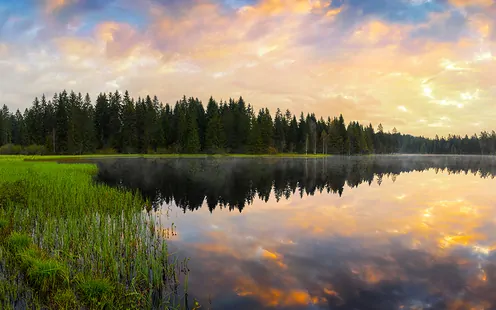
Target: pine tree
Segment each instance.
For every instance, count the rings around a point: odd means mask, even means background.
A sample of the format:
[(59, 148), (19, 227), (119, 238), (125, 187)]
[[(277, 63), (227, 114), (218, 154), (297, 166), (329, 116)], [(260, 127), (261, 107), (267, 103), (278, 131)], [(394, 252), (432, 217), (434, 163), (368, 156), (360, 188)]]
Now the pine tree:
[(97, 148), (100, 149), (109, 148), (109, 133), (110, 129), (109, 127), (111, 114), (110, 113), (110, 109), (109, 104), (106, 93), (100, 93), (96, 100), (95, 109), (95, 116), (94, 120), (95, 124), (95, 131), (97, 142)]
[(257, 119), (254, 115), (252, 115), (251, 120), (251, 127), (248, 140), (249, 152), (253, 154), (257, 154), (264, 153), (264, 144), (262, 138), (260, 127), (260, 125)]
[(224, 147), (223, 143), (224, 143), (223, 139), (224, 131), (220, 115), (219, 107), (213, 98), (211, 97), (208, 104), (206, 114), (207, 123), (205, 139), (205, 151), (215, 153), (221, 151)]
[(81, 142), (82, 146), (82, 153), (93, 153), (95, 149), (95, 140), (94, 115), (95, 113), (94, 108), (91, 103), (91, 99), (89, 94), (87, 93), (84, 98), (84, 100), (81, 109), (82, 116), (81, 123), (81, 128), (82, 138)]
[(127, 89), (124, 94), (123, 100), (122, 119), (121, 138), (121, 142), (120, 149), (125, 153), (132, 153), (136, 152), (138, 148), (137, 141), (137, 130), (136, 111), (134, 101), (130, 97)]
[(343, 115), (341, 114), (339, 117), (337, 124), (337, 133), (339, 136), (340, 143), (339, 147), (340, 151), (340, 154), (346, 154), (349, 152), (348, 145), (348, 137)]
[(108, 93), (108, 114), (107, 141), (108, 147), (118, 150), (121, 146), (119, 145), (121, 132), (120, 131), (122, 123), (121, 117), (122, 105), (122, 97), (118, 90), (113, 93)]
[(258, 116), (258, 124), (263, 145), (261, 150), (259, 151), (262, 153), (267, 153), (270, 147), (272, 147), (273, 141), (272, 142), (273, 130), (273, 125), (272, 118), (268, 109), (266, 108), (260, 110)]
[(58, 97), (54, 97), (55, 113), (56, 120), (55, 129), (55, 149), (57, 153), (62, 154), (68, 154), (69, 124), (69, 110), (68, 112), (69, 104), (69, 99), (66, 91), (64, 90)]
[(286, 126), (287, 122), (284, 118), (280, 109), (277, 109), (274, 121), (274, 126), (273, 133), (274, 131), (273, 141), (274, 139), (274, 144), (278, 152), (284, 152), (286, 149), (286, 131), (287, 133)]
[(200, 140), (198, 130), (198, 126), (195, 113), (189, 113), (188, 117), (187, 138), (186, 137), (185, 153), (194, 154), (199, 153), (200, 149)]
[(290, 123), (288, 131), (288, 151), (291, 153), (297, 151), (298, 143), (298, 133), (299, 135), (298, 123), (296, 117), (297, 116), (293, 116)]

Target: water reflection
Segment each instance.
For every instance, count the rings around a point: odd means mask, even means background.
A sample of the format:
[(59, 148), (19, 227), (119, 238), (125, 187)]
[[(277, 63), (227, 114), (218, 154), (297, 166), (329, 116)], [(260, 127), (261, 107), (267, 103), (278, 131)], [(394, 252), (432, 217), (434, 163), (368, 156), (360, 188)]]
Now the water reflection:
[[(200, 299), (204, 309), (494, 309), (496, 305), (496, 207), (493, 193), (496, 162), (493, 158), (471, 157), (402, 157), (340, 158), (329, 160), (226, 161), (188, 160), (113, 162), (101, 164), (100, 177), (115, 184), (139, 188), (155, 202), (156, 213), (162, 223), (174, 222), (177, 235), (171, 237), (170, 246), (184, 255), (191, 257), (189, 287), (192, 297)], [(221, 212), (217, 203), (243, 212)], [(196, 210), (184, 214), (183, 210)]]
[(185, 210), (199, 210), (205, 199), (211, 212), (217, 207), (242, 210), (257, 198), (267, 202), (273, 190), (276, 201), (297, 194), (301, 196), (324, 192), (342, 195), (346, 186), (352, 188), (364, 183), (370, 184), (375, 180), (380, 185), (385, 177), (389, 177), (393, 180), (402, 173), (435, 169), (436, 173), (442, 172), (455, 173), (476, 174), (482, 177), (494, 177), (496, 170), (496, 159), (491, 157), (471, 156), (375, 156), (371, 157), (334, 157), (326, 159), (253, 159), (249, 158), (205, 159), (118, 159), (99, 162), (99, 173), (98, 178), (108, 184), (137, 189), (156, 206), (160, 206), (164, 203), (168, 204), (173, 202)]

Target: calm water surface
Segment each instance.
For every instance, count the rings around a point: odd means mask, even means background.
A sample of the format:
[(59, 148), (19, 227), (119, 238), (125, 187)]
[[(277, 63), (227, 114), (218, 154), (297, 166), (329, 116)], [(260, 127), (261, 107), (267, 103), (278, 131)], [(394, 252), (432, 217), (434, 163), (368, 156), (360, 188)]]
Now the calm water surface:
[(164, 227), (174, 226), (174, 234), (168, 234), (171, 250), (190, 259), (189, 291), (191, 300), (198, 299), (205, 309), (496, 309), (496, 182), (493, 178), (496, 171), (496, 159), (488, 157), (384, 156), (385, 157), (270, 160), (237, 159), (121, 160), (100, 163), (100, 179), (110, 184), (139, 189), (154, 202), (153, 210)]

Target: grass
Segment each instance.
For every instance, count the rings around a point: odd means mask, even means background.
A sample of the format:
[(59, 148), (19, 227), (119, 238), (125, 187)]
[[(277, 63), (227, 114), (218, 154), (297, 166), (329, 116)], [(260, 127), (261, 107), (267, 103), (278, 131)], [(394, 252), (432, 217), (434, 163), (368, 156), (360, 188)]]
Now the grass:
[(15, 304), (21, 302), (28, 308), (71, 309), (83, 308), (88, 309), (167, 309), (180, 307), (183, 302), (181, 295), (177, 293), (182, 276), (177, 259), (169, 255), (166, 242), (156, 233), (155, 219), (143, 209), (146, 203), (138, 194), (95, 183), (92, 178), (97, 171), (93, 164), (74, 164), (60, 165), (54, 162), (29, 162), (20, 156), (0, 156), (0, 309), (9, 309)]

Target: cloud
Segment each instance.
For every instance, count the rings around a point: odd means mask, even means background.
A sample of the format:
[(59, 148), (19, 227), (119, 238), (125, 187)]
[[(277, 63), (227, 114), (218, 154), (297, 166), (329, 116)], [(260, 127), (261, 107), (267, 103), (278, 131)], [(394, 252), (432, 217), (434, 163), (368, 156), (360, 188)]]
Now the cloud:
[(399, 23), (421, 23), (429, 20), (429, 14), (433, 12), (443, 12), (447, 7), (445, 1), (408, 1), (386, 0), (377, 0), (373, 1), (363, 0), (339, 0), (337, 1), (331, 1), (331, 6), (335, 8), (344, 7), (345, 14), (341, 16), (343, 22), (350, 19), (356, 21), (357, 17), (361, 16), (365, 18), (369, 17), (378, 18), (388, 22)]
[(414, 30), (411, 34), (413, 38), (423, 37), (426, 38), (431, 38), (438, 41), (452, 41), (456, 42), (462, 37), (468, 35), (467, 22), (467, 17), (463, 15), (460, 11), (455, 10), (443, 15), (438, 17), (432, 22), (427, 25), (418, 28)]
[[(484, 11), (457, 1), (358, 1), (261, 0), (257, 1), (178, 1), (148, 0), (137, 3), (129, 0), (99, 1), (68, 1), (46, 2), (44, 7), (31, 6), (34, 13), (21, 18), (13, 7), (9, 7), (9, 21), (5, 22), (0, 33), (0, 53), (5, 50), (0, 69), (12, 76), (0, 85), (0, 95), (10, 107), (24, 109), (36, 96), (66, 89), (73, 89), (94, 95), (101, 91), (128, 89), (135, 96), (157, 94), (162, 101), (172, 103), (185, 94), (205, 100), (212, 95), (219, 99), (242, 96), (257, 108), (268, 106), (273, 113), (277, 107), (291, 110), (296, 114), (310, 112), (325, 117), (343, 113), (347, 119), (383, 124), (388, 128), (397, 127), (400, 131), (426, 135), (473, 132), (473, 123), (481, 123), (481, 129), (489, 126), (496, 112), (492, 104), (495, 42), (490, 40), (494, 30), (493, 12), (486, 2), (476, 2)], [(442, 116), (450, 117), (452, 128), (431, 128), (416, 121), (422, 118), (428, 124), (436, 124)], [(399, 113), (398, 106), (406, 107), (409, 113)], [(427, 86), (431, 91), (427, 97), (424, 90)]]
[(46, 4), (45, 9), (48, 14), (55, 15), (57, 19), (66, 22), (77, 16), (84, 14), (101, 10), (114, 3), (117, 0), (46, 0)]
[(465, 7), (473, 6), (474, 7), (488, 7), (496, 5), (494, 0), (450, 0), (449, 2), (454, 5), (456, 6)]

